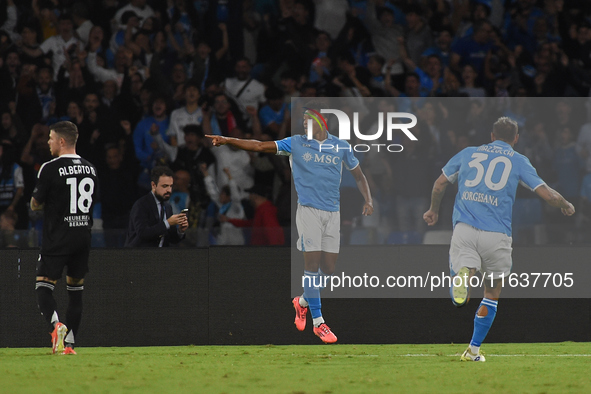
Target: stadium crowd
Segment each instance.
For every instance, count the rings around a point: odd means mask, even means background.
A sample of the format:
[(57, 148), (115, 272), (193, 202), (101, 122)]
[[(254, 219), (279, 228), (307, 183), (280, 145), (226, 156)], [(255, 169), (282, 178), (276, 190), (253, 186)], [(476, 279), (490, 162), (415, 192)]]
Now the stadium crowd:
[[(150, 189), (149, 172), (156, 165), (169, 165), (175, 172), (172, 202), (175, 213), (188, 206), (191, 227), (185, 245), (283, 243), (273, 230), (256, 234), (243, 233), (239, 227), (289, 228), (291, 224), (291, 174), (288, 159), (274, 155), (249, 153), (224, 146), (213, 150), (204, 133), (272, 141), (291, 135), (290, 99), (296, 97), (368, 97), (382, 111), (411, 110), (419, 116), (418, 141), (399, 140), (405, 151), (397, 154), (357, 153), (375, 196), (377, 214), (372, 218), (360, 218), (362, 199), (351, 176), (346, 170), (342, 182), (343, 243), (420, 242), (426, 230), (421, 214), (428, 208), (431, 185), (448, 159), (466, 146), (489, 142), (492, 123), (500, 115), (510, 116), (519, 122), (521, 138), (515, 149), (527, 156), (543, 178), (577, 206), (578, 214), (569, 219), (545, 211), (535, 195), (520, 192), (515, 210), (516, 242), (588, 242), (591, 229), (591, 121), (587, 104), (591, 82), (591, 2), (580, 0), (250, 0), (129, 0), (34, 0), (23, 2), (8, 0), (0, 12), (0, 138), (1, 142), (0, 227), (4, 234), (0, 246), (26, 246), (32, 243), (14, 236), (13, 230), (40, 229), (42, 218), (27, 208), (39, 167), (51, 158), (47, 143), (50, 124), (63, 120), (73, 121), (79, 128), (78, 153), (99, 168), (100, 198), (94, 217), (101, 220), (107, 246), (121, 246), (132, 204)], [(450, 230), (452, 200), (443, 205), (439, 230)], [(372, 126), (376, 115), (368, 115), (364, 125)]]

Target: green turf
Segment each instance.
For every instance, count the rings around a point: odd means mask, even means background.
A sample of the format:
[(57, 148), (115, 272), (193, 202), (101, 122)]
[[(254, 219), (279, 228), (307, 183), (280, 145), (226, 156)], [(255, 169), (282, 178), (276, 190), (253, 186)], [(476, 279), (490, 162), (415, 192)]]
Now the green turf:
[(487, 363), (459, 362), (459, 355), (466, 345), (341, 345), (293, 346), (206, 346), (127, 348), (78, 348), (78, 356), (54, 356), (46, 349), (0, 349), (0, 393), (92, 393), (147, 392), (168, 393), (325, 393), (464, 392), (529, 392), (534, 393), (591, 392), (591, 343), (559, 343), (555, 344), (486, 344), (482, 347), (487, 357)]

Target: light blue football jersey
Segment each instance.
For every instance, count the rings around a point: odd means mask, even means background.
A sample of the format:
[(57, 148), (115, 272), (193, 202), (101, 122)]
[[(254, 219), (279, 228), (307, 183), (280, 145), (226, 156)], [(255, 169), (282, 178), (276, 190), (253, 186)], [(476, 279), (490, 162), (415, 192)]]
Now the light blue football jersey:
[(359, 162), (353, 154), (353, 150), (349, 143), (328, 133), (328, 138), (322, 142), (312, 139), (308, 139), (306, 135), (295, 135), (275, 142), (277, 146), (277, 154), (289, 156), (299, 204), (326, 211), (335, 212), (340, 210), (340, 188), (343, 166), (348, 170), (352, 170), (358, 166)]
[(511, 237), (512, 210), (518, 185), (521, 184), (533, 191), (544, 183), (530, 162), (528, 158), (516, 152), (508, 143), (498, 140), (491, 143), (477, 147), (468, 147), (457, 154), (443, 167), (443, 173), (451, 183), (458, 182), (458, 192), (456, 196), (453, 215), (453, 225), (462, 222), (484, 231), (501, 232)]

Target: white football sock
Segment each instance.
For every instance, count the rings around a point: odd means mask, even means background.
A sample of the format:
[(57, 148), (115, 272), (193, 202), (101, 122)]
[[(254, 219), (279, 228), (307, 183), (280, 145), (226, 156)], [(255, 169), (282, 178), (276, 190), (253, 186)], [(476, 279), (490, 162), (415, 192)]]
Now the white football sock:
[(51, 324), (55, 326), (56, 323), (59, 322), (59, 318), (57, 313), (55, 310), (54, 312), (51, 319)]
[(470, 352), (475, 355), (478, 355), (479, 353), (479, 348), (481, 347), (477, 346), (474, 346), (470, 345)]
[(315, 318), (313, 319), (313, 323), (314, 327), (318, 327), (325, 322), (322, 316), (321, 317)]
[(308, 303), (305, 299), (303, 295), (301, 296), (300, 296), (299, 300), (299, 304), (302, 308), (306, 308), (308, 307)]

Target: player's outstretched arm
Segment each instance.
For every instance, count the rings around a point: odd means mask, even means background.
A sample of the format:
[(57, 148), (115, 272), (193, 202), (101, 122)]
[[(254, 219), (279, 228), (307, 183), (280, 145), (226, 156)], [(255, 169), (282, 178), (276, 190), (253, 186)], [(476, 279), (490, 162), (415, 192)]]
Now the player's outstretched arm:
[(428, 211), (424, 213), (423, 218), (428, 225), (432, 226), (436, 224), (438, 220), (438, 214), (443, 196), (447, 187), (450, 183), (446, 176), (442, 173), (439, 178), (435, 182), (432, 190), (431, 203), (430, 207)]
[(236, 147), (240, 149), (254, 152), (273, 153), (277, 153), (277, 147), (276, 143), (272, 141), (267, 141), (249, 140), (213, 135), (204, 135), (208, 138), (210, 138), (213, 146), (219, 146), (228, 144)]
[(365, 200), (362, 213), (364, 216), (368, 216), (372, 214), (374, 209), (373, 206), (373, 202), (369, 185), (365, 176), (361, 168), (358, 164), (351, 172), (354, 177), (356, 181), (357, 186), (363, 196)]
[(573, 205), (569, 202), (559, 193), (555, 190), (545, 184), (536, 188), (535, 192), (550, 205), (554, 207), (560, 208), (562, 213), (567, 216), (571, 216), (575, 213), (575, 209)]

